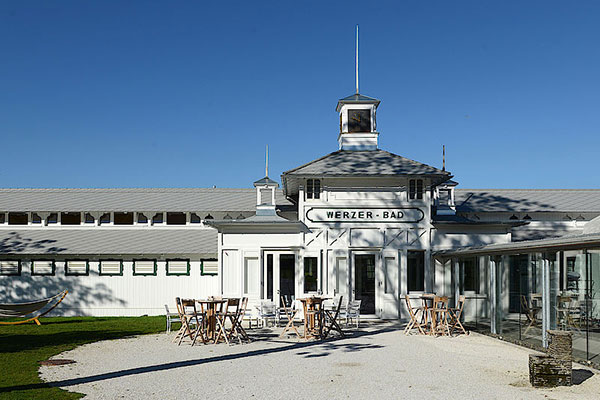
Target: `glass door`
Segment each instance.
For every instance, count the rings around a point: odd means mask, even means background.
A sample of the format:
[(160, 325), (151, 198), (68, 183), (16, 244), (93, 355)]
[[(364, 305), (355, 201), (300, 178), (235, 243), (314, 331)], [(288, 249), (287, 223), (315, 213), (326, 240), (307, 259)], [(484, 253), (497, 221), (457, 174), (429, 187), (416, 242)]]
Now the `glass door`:
[(361, 306), (360, 310), (361, 314), (375, 314), (376, 310), (375, 297), (375, 268), (376, 254), (372, 253), (367, 254), (354, 254), (354, 283), (353, 287), (354, 297), (355, 300), (361, 300)]

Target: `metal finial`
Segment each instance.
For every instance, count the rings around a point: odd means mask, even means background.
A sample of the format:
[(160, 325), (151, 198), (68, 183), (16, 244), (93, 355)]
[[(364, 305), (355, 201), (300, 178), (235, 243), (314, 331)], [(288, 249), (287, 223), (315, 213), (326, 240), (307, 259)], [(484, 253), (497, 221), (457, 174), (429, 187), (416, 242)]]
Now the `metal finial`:
[(355, 58), (356, 56), (355, 63), (355, 69), (356, 67), (355, 76), (356, 90), (356, 94), (359, 94), (359, 27), (357, 23), (356, 28), (356, 53)]
[(445, 171), (445, 145), (443, 145), (443, 166), (442, 170)]
[(265, 172), (265, 176), (268, 177), (268, 143), (266, 146), (266, 161)]

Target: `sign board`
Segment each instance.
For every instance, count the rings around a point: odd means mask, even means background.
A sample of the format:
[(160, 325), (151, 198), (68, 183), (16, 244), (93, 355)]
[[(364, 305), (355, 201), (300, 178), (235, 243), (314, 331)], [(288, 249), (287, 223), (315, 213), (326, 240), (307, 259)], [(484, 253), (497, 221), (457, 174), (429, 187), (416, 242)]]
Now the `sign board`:
[(421, 209), (412, 207), (372, 208), (366, 207), (344, 207), (328, 208), (314, 207), (307, 210), (306, 217), (310, 222), (317, 223), (319, 222), (324, 223), (415, 223), (420, 221), (424, 218), (424, 214)]

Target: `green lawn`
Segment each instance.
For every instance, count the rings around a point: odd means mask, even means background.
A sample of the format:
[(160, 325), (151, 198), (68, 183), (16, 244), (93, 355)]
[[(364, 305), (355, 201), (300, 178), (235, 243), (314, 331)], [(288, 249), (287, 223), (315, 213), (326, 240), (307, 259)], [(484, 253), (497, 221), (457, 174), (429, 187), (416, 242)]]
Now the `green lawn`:
[(41, 319), (42, 326), (38, 326), (33, 323), (12, 326), (0, 325), (0, 399), (77, 399), (83, 396), (47, 386), (38, 376), (39, 361), (45, 360), (52, 356), (80, 345), (101, 340), (121, 338), (127, 336), (160, 332), (165, 329), (165, 317), (161, 316), (154, 317), (58, 317)]

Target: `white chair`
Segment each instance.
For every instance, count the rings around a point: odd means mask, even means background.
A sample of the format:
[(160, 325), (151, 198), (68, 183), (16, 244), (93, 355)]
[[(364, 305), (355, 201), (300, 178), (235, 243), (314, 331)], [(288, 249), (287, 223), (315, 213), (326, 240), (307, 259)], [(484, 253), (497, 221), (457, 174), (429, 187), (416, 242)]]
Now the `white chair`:
[(354, 301), (349, 301), (346, 310), (344, 314), (346, 321), (346, 327), (353, 319), (356, 320), (356, 328), (359, 328), (360, 320), (360, 309), (362, 300), (352, 300)]
[(263, 327), (267, 324), (268, 320), (272, 321), (274, 327), (277, 322), (277, 310), (276, 306), (274, 302), (270, 300), (262, 300), (258, 309), (259, 313), (259, 318)]
[(165, 304), (166, 318), (166, 333), (170, 333), (171, 331), (171, 327), (173, 322), (181, 322), (181, 320), (178, 313), (174, 313), (169, 311), (168, 305)]

